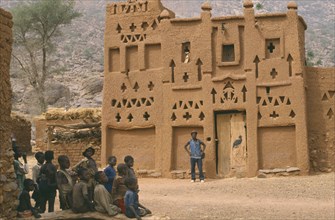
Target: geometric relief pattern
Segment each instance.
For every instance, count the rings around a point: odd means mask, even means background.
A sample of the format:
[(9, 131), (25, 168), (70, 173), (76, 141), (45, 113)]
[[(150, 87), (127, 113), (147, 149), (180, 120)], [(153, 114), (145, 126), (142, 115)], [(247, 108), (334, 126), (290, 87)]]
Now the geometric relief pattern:
[(145, 107), (152, 106), (154, 102), (154, 97), (150, 97), (148, 98), (142, 98), (124, 99), (120, 100), (114, 99), (112, 99), (111, 104), (112, 108), (120, 108), (124, 107), (125, 108), (132, 108), (137, 107), (135, 108), (141, 107)]
[[(123, 117), (125, 121), (126, 119), (126, 122), (131, 122), (135, 119), (134, 118), (133, 114), (130, 113), (122, 116), (121, 115), (119, 112), (115, 114), (115, 121), (119, 123), (120, 121), (121, 123)], [(151, 116), (147, 111), (142, 114), (142, 117), (144, 121), (149, 121), (149, 120)]]
[[(150, 82), (147, 85), (147, 87), (149, 91), (153, 91), (155, 85), (152, 81), (148, 81)], [(133, 92), (138, 92), (138, 91), (140, 88), (139, 84), (137, 83), (139, 82), (135, 82), (133, 87), (131, 88), (135, 91)], [(120, 87), (121, 92), (123, 93), (128, 89), (125, 83), (122, 83), (122, 85)]]
[[(176, 121), (178, 119), (183, 119), (187, 121), (191, 119), (192, 118), (197, 118), (201, 121), (203, 121), (205, 118), (205, 113), (200, 110), (201, 108), (204, 104), (202, 100), (198, 100), (200, 101), (181, 101), (175, 102), (173, 106), (172, 107), (173, 112), (170, 118), (172, 121)], [(178, 114), (178, 112), (180, 113), (182, 114)]]
[(146, 38), (146, 34), (131, 34), (123, 35), (122, 33), (120, 40), (122, 40), (120, 41), (124, 43), (133, 42), (140, 42), (145, 40)]
[(324, 101), (329, 101), (334, 98), (335, 101), (335, 91), (331, 90), (327, 90), (329, 91), (324, 92), (321, 100)]
[(262, 97), (258, 96), (256, 100), (257, 100), (257, 104), (260, 104), (262, 106), (278, 106), (287, 105), (291, 105), (291, 103), (290, 98), (289, 98), (285, 96), (271, 97), (273, 96)]
[(112, 15), (115, 14), (125, 14), (139, 12), (137, 13), (146, 12), (148, 9), (148, 1), (144, 0), (142, 1), (132, 1), (116, 3), (112, 4), (107, 6), (107, 12)]
[(327, 115), (328, 119), (332, 119), (334, 116), (334, 112), (332, 108), (329, 108), (328, 112), (327, 110)]
[[(146, 40), (147, 34), (145, 34), (149, 26), (152, 30), (156, 30), (160, 22), (160, 18), (159, 17), (155, 19), (154, 19), (150, 25), (146, 22), (142, 22), (141, 26), (139, 27), (138, 27), (133, 23), (130, 25), (128, 30), (127, 31), (123, 31), (122, 27), (118, 24), (117, 28), (116, 29), (119, 34), (120, 34), (120, 38), (121, 42), (126, 43), (133, 42), (131, 43), (137, 42), (141, 42), (145, 40)], [(138, 32), (137, 29), (140, 29)]]
[[(235, 89), (232, 82), (228, 81), (225, 84), (225, 85), (222, 90), (222, 93), (217, 93), (219, 92), (214, 89), (216, 88), (212, 88), (211, 92), (212, 98), (212, 102), (213, 104), (217, 103), (226, 104), (238, 103), (239, 101), (244, 102), (246, 102), (246, 96), (247, 90), (245, 86), (243, 85), (241, 89)], [(240, 94), (240, 98), (238, 97)]]
[(334, 118), (334, 112), (335, 96), (335, 90), (329, 90), (324, 92), (321, 99), (322, 103), (328, 106), (329, 105), (330, 105), (329, 109), (326, 110), (325, 115), (326, 113), (326, 118), (330, 119), (330, 120)]
[[(256, 101), (260, 109), (260, 111), (258, 114), (258, 119), (260, 120), (266, 118), (266, 116), (271, 119), (276, 119), (280, 117), (292, 118), (292, 119), (296, 117), (296, 112), (292, 109), (291, 105), (292, 105), (290, 98), (286, 96), (273, 96), (267, 95), (269, 96), (260, 97), (262, 96), (257, 96)], [(265, 111), (269, 112), (268, 114), (264, 114)]]

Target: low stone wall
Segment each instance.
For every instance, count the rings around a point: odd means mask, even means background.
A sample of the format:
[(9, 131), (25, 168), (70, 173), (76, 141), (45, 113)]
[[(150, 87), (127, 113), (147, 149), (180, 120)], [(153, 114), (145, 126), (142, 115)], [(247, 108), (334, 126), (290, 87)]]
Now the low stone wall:
[(335, 142), (335, 68), (314, 68), (310, 67), (306, 69), (307, 79), (307, 102), (308, 124), (308, 131), (309, 153), (311, 165), (311, 172), (329, 172), (334, 171), (335, 165), (335, 159), (334, 161), (335, 154), (334, 150)]
[(0, 219), (15, 219), (16, 213), (16, 208), (18, 204), (18, 200), (17, 199), (18, 193), (13, 164), (13, 153), (10, 140), (11, 130), (11, 96), (12, 94), (10, 82), (10, 77), (9, 73), (13, 40), (12, 39), (12, 31), (11, 29), (13, 25), (11, 14), (0, 8)]
[(14, 113), (13, 112), (11, 116), (12, 120), (11, 124), (12, 128), (12, 133), (16, 139), (16, 144), (21, 148), (19, 149), (23, 152), (31, 152), (32, 149), (31, 144), (31, 122), (29, 121), (23, 116)]
[[(67, 126), (77, 124), (99, 123), (101, 119), (101, 109), (93, 108), (90, 109), (72, 109), (65, 111), (62, 109), (53, 109), (47, 112), (45, 115), (35, 118), (33, 122), (36, 128), (36, 150), (45, 152), (47, 150), (52, 150), (55, 154), (55, 160), (56, 162), (59, 155), (67, 155), (69, 158), (72, 166), (79, 162), (83, 158), (82, 153), (88, 146), (93, 146), (95, 150), (95, 154), (93, 157), (96, 161), (98, 165), (100, 165), (101, 157), (101, 128), (94, 129), (91, 133), (87, 129), (85, 135), (83, 135), (78, 131), (50, 125), (56, 125)], [(52, 133), (47, 130), (53, 127)]]
[(296, 167), (289, 167), (285, 169), (283, 169), (281, 168), (261, 170), (258, 171), (258, 178), (276, 177), (285, 176), (295, 176), (300, 175), (300, 169)]

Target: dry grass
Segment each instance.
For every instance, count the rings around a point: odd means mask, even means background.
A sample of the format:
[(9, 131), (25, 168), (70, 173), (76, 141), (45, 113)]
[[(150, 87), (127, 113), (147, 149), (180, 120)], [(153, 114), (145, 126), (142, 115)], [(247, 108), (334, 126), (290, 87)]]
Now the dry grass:
[(95, 122), (101, 121), (101, 108), (82, 108), (72, 109), (66, 110), (62, 108), (53, 108), (51, 109), (50, 109), (45, 113), (43, 115), (46, 120), (68, 120), (85, 119), (89, 119)]
[(14, 112), (12, 112), (11, 115), (12, 121), (16, 121), (20, 123), (18, 124), (31, 124), (30, 119), (29, 117), (20, 113)]

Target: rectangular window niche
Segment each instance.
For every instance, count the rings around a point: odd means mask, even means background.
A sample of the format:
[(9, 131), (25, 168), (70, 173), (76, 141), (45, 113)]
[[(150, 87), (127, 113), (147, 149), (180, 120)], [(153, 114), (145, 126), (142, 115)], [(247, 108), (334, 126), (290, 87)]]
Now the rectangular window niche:
[(147, 44), (149, 45), (145, 45), (145, 59), (146, 69), (151, 69), (158, 68), (162, 67), (161, 48), (161, 44)]
[(108, 69), (109, 67), (109, 72), (119, 72), (120, 70), (120, 52), (119, 48), (110, 48), (109, 51), (109, 64)]

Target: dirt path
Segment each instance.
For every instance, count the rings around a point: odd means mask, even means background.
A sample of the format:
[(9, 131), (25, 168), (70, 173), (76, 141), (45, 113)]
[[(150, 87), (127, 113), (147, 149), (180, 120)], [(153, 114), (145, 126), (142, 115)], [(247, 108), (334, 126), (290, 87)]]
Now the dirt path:
[[(291, 219), (330, 220), (335, 219), (335, 180), (334, 173), (313, 176), (293, 177), (279, 177), (263, 179), (257, 178), (208, 180), (204, 183), (192, 183), (188, 180), (156, 179), (139, 179), (140, 191), (140, 201), (149, 208), (156, 214), (162, 216), (166, 215), (176, 220), (211, 219), (236, 219), (240, 220), (249, 219), (261, 219), (282, 220)], [(30, 167), (35, 163), (33, 158), (29, 157)], [(55, 207), (59, 211), (59, 204), (57, 200)]]
[(334, 173), (315, 176), (295, 177), (287, 177), (263, 179), (256, 178), (246, 179), (232, 179), (210, 180), (205, 183), (191, 183), (187, 180), (155, 179), (140, 179), (139, 183), (141, 188), (140, 197), (141, 201), (155, 212), (168, 215), (173, 219), (282, 219), (335, 219), (334, 187)]

